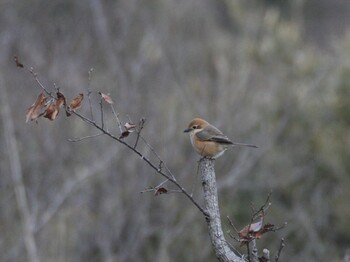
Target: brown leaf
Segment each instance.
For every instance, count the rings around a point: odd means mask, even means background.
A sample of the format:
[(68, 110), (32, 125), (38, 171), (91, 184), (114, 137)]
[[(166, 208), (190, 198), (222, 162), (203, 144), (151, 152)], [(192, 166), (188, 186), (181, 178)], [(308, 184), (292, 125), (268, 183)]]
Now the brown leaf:
[(238, 233), (239, 235), (241, 246), (250, 242), (251, 240), (256, 239), (260, 239), (264, 233), (268, 232), (278, 230), (273, 224), (267, 224), (263, 225), (263, 216), (260, 216), (258, 221), (249, 225), (246, 226)]
[(66, 99), (64, 95), (60, 92), (59, 91), (55, 94), (57, 95), (57, 100), (56, 105), (57, 103), (59, 107), (63, 107), (61, 106), (66, 105)]
[(48, 107), (45, 112), (44, 117), (47, 118), (52, 121), (55, 120), (59, 112), (59, 107), (58, 107), (56, 102), (52, 102)]
[(57, 99), (51, 102), (47, 109), (46, 109), (44, 117), (47, 118), (52, 121), (55, 120), (59, 113), (59, 109), (64, 105), (66, 104), (66, 100), (63, 94), (59, 92), (57, 92), (56, 95), (57, 95)]
[(130, 133), (127, 129), (126, 131), (122, 132), (122, 133), (119, 138), (120, 139), (122, 139), (128, 136)]
[(257, 233), (256, 231), (256, 236), (254, 236), (258, 239), (261, 238), (262, 235), (267, 232), (275, 230), (275, 226), (272, 224), (265, 224), (262, 229), (260, 229)]
[(128, 122), (124, 125), (124, 126), (126, 130), (130, 132), (134, 132), (136, 127), (136, 125), (132, 123)]
[(41, 116), (41, 111), (43, 107), (44, 107), (46, 102), (46, 98), (43, 93), (40, 93), (35, 102), (28, 108), (26, 116), (26, 122), (35, 120)]
[[(254, 223), (252, 223), (246, 226), (238, 233), (239, 237), (239, 240), (242, 246), (247, 243), (254, 239), (259, 238), (260, 238), (262, 234), (259, 234), (259, 233), (263, 228), (263, 216), (260, 216), (258, 221)], [(259, 237), (257, 237), (258, 233), (259, 235)]]
[(239, 233), (239, 237), (242, 238), (246, 237), (250, 234), (258, 232), (262, 228), (263, 224), (263, 218), (264, 217), (260, 216), (259, 221), (256, 222), (248, 225), (243, 228)]
[(155, 196), (162, 194), (164, 194), (168, 193), (168, 190), (166, 188), (162, 187), (155, 189)]
[(21, 68), (25, 67), (24, 66), (19, 60), (17, 56), (15, 54), (14, 59), (15, 62), (17, 67)]
[(99, 93), (104, 100), (106, 102), (110, 104), (113, 104), (113, 102), (112, 98), (108, 95), (105, 94), (101, 92), (99, 92)]
[(82, 102), (84, 98), (84, 94), (81, 93), (70, 102), (69, 107), (70, 110), (74, 111), (80, 108)]

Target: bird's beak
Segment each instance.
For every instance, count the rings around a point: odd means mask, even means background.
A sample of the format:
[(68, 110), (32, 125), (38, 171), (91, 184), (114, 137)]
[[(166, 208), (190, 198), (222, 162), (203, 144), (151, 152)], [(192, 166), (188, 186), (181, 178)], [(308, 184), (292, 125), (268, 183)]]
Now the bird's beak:
[(188, 128), (184, 130), (185, 133), (189, 132), (193, 129), (190, 128)]

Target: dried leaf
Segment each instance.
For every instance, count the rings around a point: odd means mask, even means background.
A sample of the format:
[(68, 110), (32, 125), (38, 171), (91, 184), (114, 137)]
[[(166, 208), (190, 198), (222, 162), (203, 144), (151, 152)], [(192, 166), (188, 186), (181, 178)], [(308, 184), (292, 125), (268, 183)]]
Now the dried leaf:
[(126, 131), (125, 131), (120, 135), (119, 139), (122, 139), (128, 136), (130, 133), (127, 129)]
[(61, 106), (66, 105), (66, 99), (64, 95), (60, 92), (59, 91), (55, 94), (57, 95), (57, 100), (56, 105), (57, 103), (58, 107), (63, 107)]
[(70, 104), (69, 105), (69, 109), (73, 111), (74, 111), (80, 108), (82, 102), (84, 98), (84, 94), (80, 93), (82, 94), (80, 94), (72, 100)]
[(272, 231), (276, 229), (274, 225), (272, 224), (265, 224), (262, 229), (257, 232), (256, 233), (255, 237), (258, 239), (260, 239), (263, 234), (267, 232)]
[(260, 216), (258, 221), (254, 223), (250, 224), (246, 226), (238, 233), (240, 242), (242, 247), (245, 243), (249, 243), (252, 240), (257, 238), (256, 236), (258, 232), (262, 229), (263, 225), (263, 216)]
[(106, 102), (110, 104), (113, 104), (113, 102), (112, 98), (108, 95), (105, 94), (101, 92), (99, 92), (99, 93), (104, 100)]
[(256, 222), (248, 225), (243, 228), (239, 233), (239, 237), (242, 238), (246, 237), (250, 234), (258, 232), (262, 228), (263, 224), (263, 216), (260, 216), (259, 219), (260, 220)]
[(126, 130), (130, 132), (134, 132), (136, 127), (136, 125), (132, 123), (128, 122), (124, 125), (124, 126)]
[(26, 122), (35, 120), (39, 117), (40, 117), (42, 108), (45, 106), (46, 98), (43, 93), (40, 93), (35, 102), (28, 108), (26, 116)]
[(55, 120), (59, 112), (59, 107), (58, 107), (56, 102), (52, 102), (48, 107), (45, 112), (44, 117), (47, 118), (52, 121)]
[(162, 187), (155, 189), (155, 196), (162, 194), (164, 194), (168, 193), (168, 190), (166, 188)]
[(64, 105), (66, 104), (66, 100), (63, 94), (59, 92), (57, 92), (56, 95), (57, 95), (57, 99), (52, 101), (49, 105), (45, 112), (45, 113), (44, 117), (47, 118), (52, 121), (55, 120), (59, 113), (59, 109)]
[(15, 62), (17, 67), (21, 68), (25, 67), (24, 66), (19, 60), (17, 56), (15, 54), (14, 59)]
[(238, 234), (240, 239), (239, 240), (242, 246), (254, 239), (260, 239), (264, 233), (277, 230), (280, 228), (276, 228), (273, 224), (267, 224), (263, 225), (263, 216), (260, 216), (258, 221), (249, 225), (245, 226)]

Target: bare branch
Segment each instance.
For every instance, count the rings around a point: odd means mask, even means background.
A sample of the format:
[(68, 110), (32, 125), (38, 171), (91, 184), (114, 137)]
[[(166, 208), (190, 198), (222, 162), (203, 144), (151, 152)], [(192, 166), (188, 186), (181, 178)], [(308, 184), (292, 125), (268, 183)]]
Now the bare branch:
[(32, 75), (34, 78), (34, 79), (38, 84), (43, 91), (44, 89), (44, 92), (52, 98), (56, 99), (56, 98), (52, 93), (48, 91), (38, 78), (38, 73), (34, 72), (34, 68), (32, 66), (29, 70), (29, 71)]
[[(71, 112), (83, 121), (93, 126), (104, 134), (115, 140), (129, 149), (137, 155), (144, 161), (153, 169), (160, 175), (167, 179), (175, 185), (199, 210), (203, 215), (207, 216), (206, 212), (193, 197), (189, 194), (185, 188), (178, 183), (175, 177), (165, 165), (166, 168), (170, 175), (168, 175), (158, 168), (156, 164), (152, 162), (139, 151), (135, 148), (123, 140), (113, 135), (108, 131), (91, 119), (90, 119), (75, 111)], [(46, 93), (52, 96), (50, 92), (48, 92), (46, 88), (41, 83), (38, 78), (37, 73), (35, 73), (31, 67), (31, 72), (34, 77), (35, 81), (39, 84)], [(149, 148), (153, 148), (146, 142), (146, 140), (142, 138), (148, 146)], [(153, 151), (156, 156), (162, 161), (153, 149)], [(141, 139), (141, 134), (140, 137)]]
[(140, 137), (140, 135), (145, 123), (145, 118), (142, 117), (139, 122), (138, 128), (136, 129), (137, 135), (136, 142), (135, 140), (134, 148), (136, 148)]
[(72, 139), (68, 139), (69, 142), (78, 142), (88, 139), (96, 137), (103, 135), (104, 135), (104, 133), (100, 133), (98, 134), (92, 135), (76, 138)]
[(281, 238), (280, 245), (277, 253), (275, 257), (275, 262), (278, 262), (281, 254), (282, 249), (285, 247), (284, 238)]
[(2, 105), (1, 110), (4, 129), (5, 138), (7, 147), (7, 151), (9, 159), (9, 162), (15, 195), (22, 222), (23, 230), (24, 242), (28, 257), (29, 262), (40, 262), (39, 258), (35, 238), (33, 232), (34, 223), (32, 215), (28, 204), (28, 200), (26, 195), (26, 191), (23, 179), (23, 174), (19, 155), (17, 141), (15, 135), (14, 125), (11, 114), (10, 109), (8, 102), (8, 98), (6, 89), (3, 84), (1, 89), (0, 87), (0, 96)]
[(75, 112), (73, 112), (75, 115), (85, 122), (93, 126), (99, 130), (104, 134), (115, 140), (129, 149), (137, 155), (144, 161), (153, 169), (160, 175), (167, 179), (175, 185), (199, 210), (204, 215), (206, 216), (207, 214), (206, 212), (192, 196), (188, 193), (184, 187), (180, 185), (172, 174), (168, 175), (158, 168), (157, 165), (152, 162), (139, 151), (137, 149), (130, 145), (122, 139), (119, 138), (113, 135), (93, 121), (87, 118), (79, 113)]
[(230, 224), (237, 234), (240, 232), (237, 230), (237, 229), (234, 225), (232, 221), (228, 215), (227, 218)]
[(251, 222), (253, 222), (256, 218), (262, 214), (264, 216), (267, 210), (271, 205), (271, 202), (270, 204), (269, 200), (272, 194), (272, 192), (270, 191), (264, 204), (256, 211), (253, 214), (251, 218)]
[(90, 68), (89, 72), (88, 70), (88, 81), (87, 90), (87, 94), (89, 105), (91, 117), (91, 120), (95, 119), (93, 117), (93, 112), (91, 98), (91, 92), (92, 94), (91, 88), (91, 84), (93, 68)]
[(256, 240), (254, 239), (251, 241), (252, 245), (252, 261), (255, 262), (259, 262), (258, 254), (258, 250), (256, 244)]
[(233, 252), (225, 239), (222, 229), (219, 209), (218, 202), (218, 196), (217, 192), (215, 172), (214, 167), (214, 160), (207, 158), (202, 158), (200, 161), (200, 170), (202, 183), (204, 194), (205, 207), (206, 215), (206, 220), (211, 241), (217, 258), (221, 261), (232, 261), (236, 262), (240, 261), (240, 262), (245, 260), (238, 256)]
[(123, 133), (121, 122), (117, 113), (116, 112), (114, 107), (113, 104), (110, 104), (112, 111), (116, 119), (120, 132), (121, 133)]
[(100, 106), (101, 118), (101, 128), (104, 129), (104, 114), (103, 105), (103, 101), (101, 100), (103, 100), (101, 97), (99, 104), (100, 102)]
[(49, 206), (49, 207), (44, 213), (34, 229), (35, 233), (37, 233), (53, 218), (55, 214), (57, 214), (68, 197), (69, 197), (76, 187), (80, 185), (83, 181), (92, 176), (100, 173), (114, 158), (114, 154), (115, 150), (114, 149), (104, 153), (102, 157), (97, 160), (89, 165), (89, 167), (84, 167), (81, 171), (77, 172), (73, 179), (67, 180), (62, 189), (57, 195), (54, 200)]

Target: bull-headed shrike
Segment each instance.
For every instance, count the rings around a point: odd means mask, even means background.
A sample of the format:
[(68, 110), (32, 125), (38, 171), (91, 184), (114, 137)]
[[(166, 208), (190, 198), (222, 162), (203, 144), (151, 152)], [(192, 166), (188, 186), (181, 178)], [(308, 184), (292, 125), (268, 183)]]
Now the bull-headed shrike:
[(190, 123), (187, 129), (184, 130), (184, 132), (189, 132), (191, 141), (193, 147), (197, 153), (204, 157), (214, 158), (215, 159), (221, 156), (227, 149), (229, 145), (238, 146), (244, 146), (257, 148), (257, 146), (250, 144), (246, 144), (233, 142), (226, 136), (217, 128), (206, 121), (200, 118), (194, 118)]

